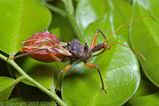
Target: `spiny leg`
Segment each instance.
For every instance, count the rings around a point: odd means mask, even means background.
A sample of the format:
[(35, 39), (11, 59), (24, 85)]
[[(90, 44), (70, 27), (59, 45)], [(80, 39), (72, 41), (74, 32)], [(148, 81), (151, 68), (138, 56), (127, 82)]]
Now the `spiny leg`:
[(58, 62), (60, 62), (62, 60), (60, 59), (52, 53), (49, 49), (45, 48), (41, 49), (34, 50), (30, 52), (25, 53), (15, 56), (14, 59), (15, 59), (25, 56), (30, 55), (37, 52), (44, 50), (46, 50), (49, 54), (51, 57), (52, 58)]
[(103, 37), (105, 41), (103, 42), (107, 42), (107, 40), (105, 35), (99, 28), (94, 35), (93, 40), (92, 40), (90, 48), (91, 48), (91, 49), (95, 47), (97, 40), (98, 35), (100, 32)]
[(58, 57), (53, 54), (55, 53), (53, 53), (47, 49), (49, 56), (51, 56), (51, 58), (52, 58), (58, 62), (61, 62), (61, 59)]
[(72, 65), (70, 64), (67, 65), (59, 72), (57, 82), (57, 90), (61, 91), (60, 90), (61, 88), (61, 84), (64, 77), (67, 72), (71, 69)]
[(57, 95), (61, 98), (62, 98), (61, 93), (62, 91), (61, 90), (62, 86), (61, 88), (62, 82), (63, 80), (65, 75), (72, 66), (70, 65), (72, 64), (69, 64), (65, 66), (63, 70), (61, 70), (58, 74), (57, 80), (56, 87), (55, 91)]
[(86, 62), (86, 66), (90, 68), (96, 68), (98, 72), (100, 79), (102, 87), (102, 90), (104, 90), (106, 94), (105, 84), (104, 86), (104, 81), (102, 77), (102, 75), (100, 69), (97, 64), (87, 63)]
[(30, 55), (39, 51), (46, 50), (48, 49), (43, 49), (45, 48), (41, 49), (38, 49), (25, 53), (20, 54), (14, 57), (14, 59), (15, 59), (26, 56)]
[(59, 76), (60, 79), (63, 79), (64, 75), (71, 69), (72, 65), (70, 64), (67, 65), (60, 71)]

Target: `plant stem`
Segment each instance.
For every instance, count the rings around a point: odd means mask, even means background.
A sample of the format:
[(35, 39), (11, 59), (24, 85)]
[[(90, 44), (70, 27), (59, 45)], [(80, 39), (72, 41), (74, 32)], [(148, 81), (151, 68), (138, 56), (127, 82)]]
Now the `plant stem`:
[(1, 54), (0, 53), (0, 58), (5, 61), (7, 61), (7, 57), (6, 57)]
[(74, 13), (74, 9), (73, 5), (72, 0), (62, 0), (64, 4), (68, 19), (69, 19), (69, 21), (71, 24), (76, 35), (80, 41), (84, 43), (85, 41), (83, 34), (78, 25), (75, 18)]
[(80, 30), (78, 26), (74, 17), (75, 16), (69, 15), (67, 16), (71, 24), (76, 35), (80, 41), (84, 43), (86, 41), (84, 37), (82, 32)]
[(20, 74), (25, 76), (26, 78), (27, 79), (31, 82), (42, 91), (54, 99), (59, 105), (64, 106), (64, 103), (62, 101), (55, 93), (51, 92), (39, 83), (25, 73), (14, 61), (10, 60), (8, 61), (16, 70), (17, 68), (17, 70)]
[(24, 77), (25, 78), (32, 83), (38, 88), (45, 93), (55, 100), (59, 105), (64, 106), (65, 106), (64, 102), (53, 92), (51, 92), (46, 88), (32, 78), (23, 71), (14, 61), (9, 59), (1, 54), (0, 53), (0, 58), (7, 62), (15, 68), (23, 77), (21, 77), (17, 78), (20, 79), (18, 81), (22, 78)]
[(25, 79), (25, 76), (21, 76), (17, 78), (14, 82), (14, 84), (16, 84), (20, 82), (24, 79)]
[(45, 1), (44, 0), (44, 5), (48, 8), (54, 12), (59, 14), (64, 17), (66, 16), (65, 10), (64, 12), (62, 9), (61, 9), (49, 4)]

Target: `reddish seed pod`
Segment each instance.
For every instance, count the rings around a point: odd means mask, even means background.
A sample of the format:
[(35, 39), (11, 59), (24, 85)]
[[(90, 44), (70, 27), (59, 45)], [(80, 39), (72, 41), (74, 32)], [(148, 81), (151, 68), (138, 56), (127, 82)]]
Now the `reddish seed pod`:
[(61, 58), (67, 55), (71, 55), (67, 52), (68, 51), (64, 49), (61, 43), (57, 38), (56, 36), (48, 32), (40, 32), (35, 34), (24, 42), (22, 43), (24, 43), (22, 48), (21, 51), (24, 55), (25, 52), (25, 54), (27, 53), (31, 55), (33, 59), (39, 60), (44, 62), (48, 62), (57, 61), (56, 59), (58, 59), (55, 57)]

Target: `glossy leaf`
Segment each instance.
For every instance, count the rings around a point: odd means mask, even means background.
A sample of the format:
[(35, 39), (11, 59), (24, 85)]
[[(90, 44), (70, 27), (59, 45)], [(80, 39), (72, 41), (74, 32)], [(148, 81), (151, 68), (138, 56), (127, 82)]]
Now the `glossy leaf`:
[[(109, 11), (111, 11), (110, 14), (111, 15), (113, 16), (110, 16), (110, 20), (113, 20), (112, 23), (116, 33), (123, 36), (127, 41), (128, 37), (128, 33), (129, 33), (128, 27), (131, 20), (131, 19), (133, 12), (133, 7), (130, 1), (131, 0), (107, 0), (107, 1), (109, 4)], [(139, 17), (135, 17), (135, 20), (138, 20)]]
[(150, 6), (151, 10), (150, 10), (153, 16), (157, 19), (159, 19), (159, 14), (158, 7), (159, 1), (157, 0), (149, 0), (150, 4), (149, 4), (151, 7)]
[[(130, 37), (130, 41), (133, 47), (134, 48), (141, 54), (142, 54), (144, 58), (141, 58), (141, 56), (139, 56), (142, 67), (144, 71), (147, 76), (155, 85), (159, 86), (159, 76), (158, 78), (159, 68), (156, 66), (158, 66), (159, 60), (158, 56), (159, 52), (159, 35), (159, 24), (157, 20), (150, 16), (152, 15), (149, 14), (149, 10), (146, 10), (142, 5), (141, 7), (141, 2), (137, 2), (136, 9), (136, 15), (142, 16), (146, 16), (146, 18), (144, 18), (139, 22), (135, 22), (137, 23), (133, 24), (132, 31)], [(150, 9), (149, 7), (148, 9)]]
[(74, 38), (75, 38), (75, 34), (73, 32), (72, 27), (68, 21), (66, 17), (64, 17), (60, 16), (56, 14), (55, 13), (54, 18), (49, 28), (49, 31), (54, 34), (58, 37), (59, 37), (60, 40), (68, 42), (66, 41), (68, 41)]
[(80, 0), (77, 7), (76, 18), (76, 19), (82, 31), (84, 29), (90, 24), (94, 21), (98, 19), (104, 17), (102, 16), (107, 16), (109, 18), (109, 22), (111, 22), (112, 23), (115, 30), (117, 34), (119, 34), (123, 36), (127, 39), (128, 31), (128, 27), (131, 20), (130, 21), (132, 14), (133, 8), (131, 2), (128, 0), (97, 0), (99, 1), (93, 0)]
[(157, 105), (159, 102), (157, 100), (159, 99), (158, 88), (154, 85), (146, 78), (144, 77), (146, 76), (142, 76), (142, 81), (141, 79), (140, 85), (136, 93), (124, 106), (130, 106), (128, 105), (133, 106), (140, 106), (142, 103), (142, 106), (157, 106)]
[(0, 41), (0, 50), (9, 54), (14, 54), (18, 52), (20, 48), (21, 44), (21, 42), (25, 40), (25, 39), (33, 34), (33, 33), (46, 30), (49, 24), (51, 19), (51, 15), (47, 8), (45, 7), (44, 6), (40, 0), (0, 0)]
[(0, 101), (3, 101), (8, 99), (13, 89), (17, 83), (16, 80), (11, 78), (0, 76)]
[(76, 16), (77, 23), (78, 23), (82, 31), (83, 30), (90, 24), (90, 23), (103, 16), (106, 12), (106, 4), (105, 6), (106, 2), (103, 0), (97, 0), (99, 1), (95, 0), (80, 0), (78, 3), (77, 7)]
[(159, 92), (157, 92), (144, 96), (137, 97), (130, 102), (131, 106), (141, 106), (142, 103), (142, 106), (158, 106), (159, 104), (159, 100), (158, 102), (159, 96)]
[[(141, 96), (145, 96), (153, 93), (157, 91), (158, 88), (147, 79), (142, 79), (140, 83), (140, 85), (135, 95), (134, 94), (134, 98), (137, 97)], [(143, 77), (143, 76), (142, 75), (142, 77)], [(132, 99), (133, 99), (133, 98), (132, 97)]]
[[(122, 45), (114, 45), (111, 49), (104, 52), (103, 54), (99, 55), (93, 63), (94, 63), (98, 64), (102, 72), (102, 75), (104, 79), (104, 85), (105, 83), (107, 93), (104, 93), (101, 89), (99, 76), (97, 72), (90, 69), (85, 69), (86, 72), (84, 74), (80, 75), (73, 76), (64, 80), (63, 85), (63, 98), (66, 103), (70, 106), (76, 105), (77, 106), (82, 106), (80, 105), (89, 106), (118, 106), (123, 104), (134, 94), (137, 89), (139, 85), (140, 80), (140, 76), (139, 72), (138, 63), (135, 56), (131, 50), (131, 49)], [(106, 23), (105, 18), (103, 20), (99, 19), (98, 21), (93, 24), (91, 24), (85, 32), (86, 37), (90, 43), (90, 38), (93, 38), (93, 34), (96, 30), (98, 28), (102, 29), (106, 34), (106, 30), (107, 31), (105, 28), (109, 27), (104, 23)], [(102, 42), (104, 38), (99, 38), (98, 42), (99, 41)], [(116, 41), (119, 42), (123, 42), (120, 39)]]

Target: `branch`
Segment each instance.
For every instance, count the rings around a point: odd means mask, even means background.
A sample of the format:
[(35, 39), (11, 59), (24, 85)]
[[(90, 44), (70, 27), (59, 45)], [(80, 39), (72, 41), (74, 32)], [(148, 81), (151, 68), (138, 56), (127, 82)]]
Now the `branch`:
[(23, 77), (19, 77), (17, 81), (22, 80), (24, 78), (31, 82), (32, 83), (38, 88), (45, 93), (55, 100), (59, 105), (64, 106), (65, 106), (64, 102), (53, 92), (51, 92), (46, 88), (39, 83), (31, 77), (24, 72), (26, 71), (22, 71), (24, 70), (20, 68), (13, 60), (9, 59), (1, 54), (0, 53), (0, 58), (7, 62), (17, 70), (22, 76)]

